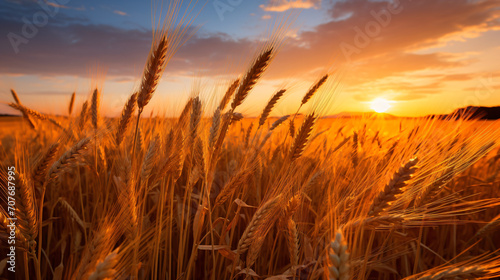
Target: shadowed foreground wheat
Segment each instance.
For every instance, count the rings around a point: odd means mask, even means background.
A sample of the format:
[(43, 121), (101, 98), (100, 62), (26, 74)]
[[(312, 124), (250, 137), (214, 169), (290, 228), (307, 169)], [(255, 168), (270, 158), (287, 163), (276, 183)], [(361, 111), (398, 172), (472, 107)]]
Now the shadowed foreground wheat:
[[(178, 118), (139, 118), (155, 92), (162, 72), (170, 56), (168, 32), (160, 32), (154, 41), (139, 90), (131, 95), (118, 119), (103, 118), (99, 111), (100, 90), (93, 88), (90, 100), (84, 101), (79, 112), (75, 112), (75, 94), (71, 98), (67, 117), (50, 116), (25, 106), (13, 90), (14, 103), (8, 104), (21, 113), (24, 123), (1, 141), (0, 179), (2, 200), (0, 223), (1, 252), (0, 273), (9, 279), (334, 279), (484, 279), (500, 276), (499, 230), (500, 192), (500, 150), (494, 140), (499, 136), (499, 123), (451, 118), (447, 120), (427, 119), (386, 119), (379, 117), (343, 119), (321, 118), (322, 102), (312, 102), (307, 115), (294, 114), (287, 127), (280, 126), (291, 116), (273, 117), (272, 111), (287, 89), (279, 88), (263, 108), (259, 118), (244, 118), (237, 110), (251, 92), (278, 52), (277, 43), (264, 46), (241, 78), (232, 77), (213, 110), (200, 96), (191, 96)], [(7, 270), (9, 212), (7, 206), (9, 166), (16, 166), (16, 274)], [(311, 100), (331, 93), (333, 74), (320, 76), (296, 107), (300, 108)]]

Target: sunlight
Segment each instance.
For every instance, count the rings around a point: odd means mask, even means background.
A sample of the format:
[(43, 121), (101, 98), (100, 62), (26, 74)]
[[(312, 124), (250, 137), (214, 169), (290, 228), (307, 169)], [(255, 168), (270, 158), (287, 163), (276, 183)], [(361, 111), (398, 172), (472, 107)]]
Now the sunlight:
[(371, 110), (372, 108), (375, 112), (380, 113), (386, 112), (388, 109), (392, 107), (390, 103), (392, 103), (391, 102), (383, 98), (375, 98), (371, 103)]

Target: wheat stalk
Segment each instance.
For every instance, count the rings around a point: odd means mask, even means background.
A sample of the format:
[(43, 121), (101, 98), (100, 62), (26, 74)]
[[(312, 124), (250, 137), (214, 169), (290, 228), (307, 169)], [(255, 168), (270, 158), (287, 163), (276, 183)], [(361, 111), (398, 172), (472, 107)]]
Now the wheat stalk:
[(444, 269), (440, 271), (433, 271), (427, 275), (425, 275), (418, 277), (409, 277), (404, 279), (421, 280), (427, 280), (450, 279), (475, 279), (484, 276), (487, 272), (487, 268), (483, 266), (479, 265), (473, 265), (469, 266), (452, 267)]
[(354, 167), (355, 168), (357, 167), (358, 163), (358, 135), (355, 131), (353, 134), (352, 141), (353, 139), (352, 145), (351, 160)]
[(474, 236), (469, 242), (469, 245), (473, 240), (482, 238), (488, 234), (492, 233), (493, 232), (499, 227), (500, 227), (500, 215), (498, 215), (491, 220), (485, 225), (480, 229), (477, 232)]
[(206, 174), (206, 170), (204, 146), (202, 141), (200, 137), (198, 136), (195, 141), (194, 152), (194, 159), (197, 166), (200, 172), (201, 179), (202, 178), (204, 178)]

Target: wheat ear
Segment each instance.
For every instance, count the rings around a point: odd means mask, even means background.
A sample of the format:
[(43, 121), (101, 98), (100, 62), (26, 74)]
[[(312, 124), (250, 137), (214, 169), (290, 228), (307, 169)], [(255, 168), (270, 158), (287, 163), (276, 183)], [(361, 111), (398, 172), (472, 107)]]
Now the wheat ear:
[(124, 108), (123, 108), (121, 117), (118, 125), (118, 129), (116, 135), (116, 144), (119, 145), (123, 140), (126, 132), (131, 123), (132, 117), (136, 108), (137, 102), (137, 93), (133, 93), (129, 98)]
[(237, 91), (234, 96), (233, 101), (230, 108), (234, 111), (237, 106), (241, 105), (244, 100), (247, 96), (260, 77), (266, 69), (272, 57), (273, 52), (273, 48), (269, 48), (269, 49), (261, 53), (257, 59), (254, 62), (252, 66), (247, 73), (241, 82)]
[(218, 107), (219, 110), (220, 108), (220, 111), (223, 111), (228, 104), (232, 97), (234, 93), (238, 87), (240, 81), (239, 77), (232, 82), (226, 91)]
[(179, 117), (177, 124), (180, 125), (184, 125), (190, 116), (190, 113), (191, 111), (194, 98), (189, 98), (184, 107)]
[(243, 119), (243, 115), (241, 113), (237, 112), (233, 112), (231, 117), (231, 121), (234, 123), (235, 122), (237, 122)]
[(34, 193), (33, 185), (21, 174), (19, 174), (19, 179), (17, 185), (17, 190), (16, 194), (18, 197), (16, 207), (17, 207), (16, 211), (18, 222), (18, 226), (19, 230), (25, 238), (29, 248), (33, 249), (36, 243), (35, 239), (38, 234), (38, 228), (37, 208), (35, 204)]
[(115, 279), (116, 277), (117, 272), (115, 268), (118, 263), (119, 257), (118, 258), (118, 253), (119, 249), (115, 249), (115, 250), (106, 256), (104, 260), (98, 262), (93, 273), (89, 276), (88, 280), (100, 280)]
[(279, 118), (279, 119), (272, 123), (272, 124), (269, 130), (272, 131), (278, 127), (289, 118), (290, 115), (286, 115)]
[(82, 279), (87, 278), (91, 271), (89, 270), (98, 262), (96, 261), (100, 258), (107, 247), (112, 246), (112, 241), (113, 229), (110, 225), (102, 228), (96, 232), (92, 239), (86, 247), (81, 257), (79, 265), (75, 275), (72, 279)]
[(71, 117), (71, 115), (73, 111), (75, 100), (76, 93), (74, 91), (71, 96), (71, 97), (68, 109), (68, 113)]
[(348, 249), (347, 245), (344, 239), (341, 231), (340, 230), (335, 233), (335, 239), (330, 243), (329, 262), (329, 280), (348, 280), (350, 275), (349, 276), (350, 265)]
[(161, 143), (159, 135), (156, 135), (155, 137), (150, 143), (147, 153), (145, 154), (144, 159), (142, 165), (141, 176), (141, 180), (144, 182), (149, 179), (152, 170), (155, 165), (157, 157), (157, 153), (160, 148)]
[(199, 97), (195, 97), (193, 100), (192, 105), (190, 123), (190, 138), (191, 144), (193, 144), (198, 132), (198, 127), (201, 119), (202, 113), (202, 105), (201, 101)]
[(373, 202), (370, 207), (368, 214), (368, 216), (377, 216), (388, 206), (395, 200), (397, 195), (403, 193), (403, 188), (408, 184), (406, 183), (416, 171), (416, 165), (418, 162), (418, 158), (412, 158), (407, 163), (400, 167), (398, 171), (394, 175), (384, 188), (375, 198)]
[(285, 221), (289, 219), (300, 207), (302, 203), (303, 194), (301, 193), (299, 193), (291, 197), (283, 209), (283, 220)]
[[(25, 111), (21, 111), (22, 114), (24, 119), (26, 119), (29, 124), (31, 128), (35, 129), (36, 127), (35, 123), (33, 121), (30, 117)], [(10, 90), (14, 100), (15, 100), (16, 104), (21, 105), (22, 105), (18, 96), (15, 90), (13, 89)]]
[(9, 103), (8, 105), (13, 108), (20, 111), (24, 114), (26, 114), (32, 116), (37, 119), (41, 120), (48, 121), (56, 126), (60, 129), (66, 132), (67, 132), (59, 122), (51, 117), (47, 115), (26, 107), (22, 105), (13, 103)]
[(293, 161), (300, 157), (304, 151), (306, 144), (307, 144), (313, 128), (317, 118), (314, 113), (307, 116), (306, 117), (298, 132), (290, 149), (289, 156), (289, 161)]
[(299, 263), (299, 248), (300, 248), (298, 231), (297, 226), (292, 217), (291, 217), (287, 219), (286, 228), (286, 236), (287, 246), (289, 251), (291, 264), (292, 264), (292, 268), (298, 265)]
[(315, 83), (308, 91), (304, 96), (301, 102), (301, 106), (307, 103), (312, 97), (326, 81), (328, 78), (328, 74), (326, 74)]
[(98, 88), (94, 89), (91, 100), (91, 114), (92, 124), (95, 130), (96, 128), (97, 130), (99, 120), (99, 116), (100, 98), (100, 93), (98, 89), (96, 89)]
[(270, 215), (277, 206), (281, 198), (281, 194), (264, 203), (256, 212), (252, 218), (252, 219), (246, 228), (242, 236), (239, 241), (237, 249), (237, 253), (241, 254), (248, 250), (257, 237), (262, 237), (257, 233), (260, 233), (260, 229), (265, 225)]
[(80, 225), (83, 231), (85, 231), (87, 226), (79, 216), (72, 206), (63, 198), (59, 198), (59, 200), (58, 200), (61, 205), (68, 213), (74, 221)]
[(210, 129), (209, 140), (209, 147), (210, 151), (212, 149), (219, 134), (220, 127), (221, 121), (221, 109), (219, 108), (217, 108), (214, 113), (213, 117), (212, 118), (212, 124)]
[(79, 118), (79, 128), (82, 129), (83, 129), (87, 120), (88, 102), (89, 101), (85, 101), (82, 105), (82, 106)]
[(245, 147), (248, 147), (250, 139), (250, 137), (254, 124), (254, 122), (252, 122), (247, 129), (246, 133), (245, 134), (245, 139), (244, 141)]
[(37, 163), (33, 169), (32, 174), (32, 176), (35, 186), (42, 186), (46, 175), (49, 168), (51, 166), (55, 159), (56, 154), (59, 150), (60, 146), (59, 147), (59, 143), (54, 143), (56, 144), (51, 145), (47, 151), (44, 155)]
[(271, 112), (274, 107), (279, 100), (284, 94), (286, 91), (285, 89), (281, 89), (273, 95), (267, 104), (262, 113), (259, 119), (259, 127), (263, 125), (265, 125), (264, 124)]
[(289, 131), (288, 131), (291, 138), (293, 139), (295, 136), (295, 125), (294, 118), (292, 118), (289, 122)]
[(147, 104), (148, 104), (152, 97), (155, 91), (160, 79), (166, 64), (167, 51), (168, 47), (166, 34), (163, 34), (156, 45), (151, 51), (149, 55), (148, 61), (144, 70), (143, 76), (139, 92), (137, 101), (140, 113), (143, 109)]
[(248, 177), (252, 174), (252, 170), (248, 168), (244, 168), (237, 173), (233, 175), (229, 181), (226, 184), (216, 198), (214, 207), (222, 204), (226, 201), (227, 201), (237, 188), (243, 186), (247, 181)]
[(81, 140), (68, 150), (52, 165), (47, 173), (47, 179), (49, 182), (53, 180), (59, 176), (72, 165), (75, 164), (79, 157), (87, 147), (90, 142), (90, 138), (87, 137)]

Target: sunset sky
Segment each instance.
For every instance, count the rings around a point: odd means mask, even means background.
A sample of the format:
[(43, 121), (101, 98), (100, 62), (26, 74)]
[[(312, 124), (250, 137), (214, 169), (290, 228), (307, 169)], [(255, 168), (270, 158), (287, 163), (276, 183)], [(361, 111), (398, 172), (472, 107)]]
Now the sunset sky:
[[(268, 99), (279, 87), (289, 88), (290, 92), (277, 108), (274, 115), (294, 113), (305, 90), (322, 74), (340, 69), (342, 89), (334, 99), (335, 104), (328, 113), (372, 111), (372, 100), (388, 100), (391, 106), (387, 112), (398, 116), (416, 116), (438, 113), (448, 113), (459, 107), (470, 105), (495, 106), (500, 104), (500, 0), (402, 0), (396, 1), (364, 0), (209, 0), (200, 2), (193, 14), (200, 11), (193, 24), (200, 29), (174, 56), (168, 65), (161, 83), (148, 108), (159, 114), (177, 112), (194, 88), (200, 88), (201, 96), (209, 103), (219, 99), (213, 91), (223, 91), (228, 81), (244, 71), (274, 22), (289, 15), (296, 18), (287, 33), (282, 48), (259, 84), (242, 107), (242, 113), (247, 116), (258, 115)], [(16, 89), (24, 105), (48, 113), (65, 113), (72, 92), (76, 90), (78, 106), (90, 95), (91, 86), (97, 82), (103, 85), (103, 109), (109, 117), (119, 114), (127, 97), (138, 87), (151, 42), (151, 2), (147, 1), (47, 0), (0, 0), (0, 101), (11, 102), (10, 88)], [(0, 104), (0, 113), (15, 113), (4, 104)], [(40, 25), (34, 33), (27, 26), (35, 21)]]

